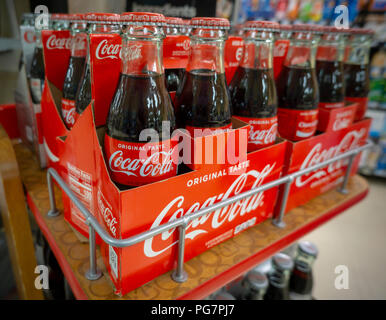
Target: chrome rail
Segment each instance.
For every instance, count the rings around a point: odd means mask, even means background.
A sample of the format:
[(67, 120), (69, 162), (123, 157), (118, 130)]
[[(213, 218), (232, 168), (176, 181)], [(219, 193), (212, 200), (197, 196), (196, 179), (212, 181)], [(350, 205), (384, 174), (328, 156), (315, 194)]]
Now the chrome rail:
[(97, 269), (96, 258), (96, 254), (95, 231), (99, 235), (102, 240), (113, 247), (121, 248), (131, 246), (146, 240), (173, 228), (178, 228), (179, 236), (177, 267), (172, 274), (173, 280), (181, 283), (187, 280), (187, 276), (183, 266), (184, 262), (185, 234), (186, 228), (189, 222), (202, 216), (241, 200), (285, 183), (284, 191), (281, 199), (280, 210), (278, 216), (272, 218), (272, 223), (279, 228), (284, 228), (285, 224), (283, 220), (289, 193), (292, 182), (297, 178), (303, 175), (322, 168), (342, 159), (349, 158), (349, 161), (342, 185), (338, 191), (342, 193), (347, 193), (347, 184), (355, 156), (364, 150), (372, 146), (374, 144), (369, 140), (366, 144), (357, 148), (347, 151), (323, 162), (290, 174), (222, 201), (188, 215), (161, 225), (157, 227), (125, 239), (116, 239), (109, 235), (68, 186), (55, 169), (51, 168), (47, 169), (47, 179), (50, 203), (50, 211), (46, 214), (50, 217), (57, 217), (60, 213), (56, 206), (55, 198), (52, 180), (53, 178), (84, 216), (89, 227), (90, 267), (84, 276), (90, 280), (95, 280), (101, 277), (101, 272)]

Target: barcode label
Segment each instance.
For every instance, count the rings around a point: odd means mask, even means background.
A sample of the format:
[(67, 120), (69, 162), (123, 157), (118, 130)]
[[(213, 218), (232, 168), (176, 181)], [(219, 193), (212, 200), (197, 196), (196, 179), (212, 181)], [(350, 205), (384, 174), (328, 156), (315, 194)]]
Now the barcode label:
[(113, 247), (111, 246), (109, 246), (109, 262), (111, 269), (112, 270), (115, 277), (116, 278), (118, 278), (118, 258), (116, 253)]

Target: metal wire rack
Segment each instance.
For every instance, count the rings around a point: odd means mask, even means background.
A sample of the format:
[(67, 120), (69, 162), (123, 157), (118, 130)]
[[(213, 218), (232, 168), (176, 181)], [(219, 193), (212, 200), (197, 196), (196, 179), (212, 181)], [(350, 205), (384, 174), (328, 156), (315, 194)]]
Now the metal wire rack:
[(100, 278), (102, 274), (97, 268), (96, 259), (96, 251), (95, 232), (97, 232), (102, 240), (113, 247), (122, 248), (131, 246), (146, 240), (160, 234), (173, 228), (178, 228), (179, 232), (177, 267), (172, 274), (172, 279), (177, 282), (181, 283), (186, 281), (188, 277), (184, 269), (185, 231), (189, 222), (202, 216), (241, 200), (280, 185), (284, 184), (284, 191), (282, 194), (280, 211), (278, 215), (272, 218), (272, 223), (279, 228), (285, 228), (285, 223), (283, 220), (288, 197), (291, 185), (294, 179), (311, 172), (325, 167), (339, 160), (349, 158), (347, 169), (342, 184), (339, 188), (340, 193), (347, 193), (347, 185), (355, 156), (364, 150), (372, 146), (373, 143), (369, 140), (366, 144), (338, 155), (321, 163), (287, 175), (280, 178), (244, 192), (205, 208), (199, 210), (193, 213), (144, 232), (124, 239), (116, 239), (110, 236), (71, 190), (55, 169), (51, 168), (47, 169), (47, 177), (50, 205), (50, 211), (46, 214), (50, 217), (57, 217), (60, 213), (56, 206), (53, 184), (53, 178), (84, 216), (89, 227), (89, 235), (90, 267), (84, 276), (89, 280), (95, 280)]

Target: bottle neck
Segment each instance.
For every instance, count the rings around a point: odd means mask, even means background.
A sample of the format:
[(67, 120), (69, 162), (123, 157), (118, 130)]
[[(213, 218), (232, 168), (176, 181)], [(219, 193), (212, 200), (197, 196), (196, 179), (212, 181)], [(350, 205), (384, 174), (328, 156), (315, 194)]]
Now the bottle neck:
[(163, 45), (163, 31), (158, 27), (134, 26), (129, 26), (123, 35), (122, 44), (122, 73), (129, 75), (136, 75), (163, 74), (164, 72), (162, 59)]
[(297, 33), (290, 39), (290, 46), (285, 60), (284, 65), (288, 67), (309, 68), (315, 68), (315, 63), (316, 53), (318, 42), (318, 38), (312, 35), (304, 33)]
[(272, 69), (273, 51), (273, 39), (268, 40), (260, 39), (246, 39), (245, 42), (243, 57), (241, 61), (240, 66), (244, 68), (255, 69)]
[(283, 270), (285, 271), (275, 268), (274, 268), (272, 272), (268, 276), (270, 284), (278, 288), (283, 288), (287, 286), (288, 286), (291, 272), (290, 270)]
[(187, 71), (198, 70), (207, 70), (221, 74), (225, 73), (224, 58), (224, 48), (227, 35), (224, 30), (202, 29), (193, 29), (191, 36), (190, 53), (186, 69)]
[(35, 36), (36, 38), (35, 43), (35, 47), (40, 48), (42, 48), (43, 47), (42, 42), (42, 37), (41, 30), (37, 29), (35, 29)]
[(347, 45), (344, 51), (344, 62), (351, 64), (369, 64), (369, 59), (371, 43), (371, 38), (367, 36), (352, 36), (347, 40)]
[(179, 35), (181, 34), (180, 30), (181, 29), (174, 26), (166, 26), (164, 29), (165, 36), (166, 34), (167, 36), (174, 35)]
[(325, 34), (321, 39), (318, 45), (316, 56), (316, 60), (335, 61), (342, 62), (344, 57), (344, 48), (345, 42), (343, 36), (338, 34)]
[(93, 23), (88, 23), (87, 28), (87, 33), (90, 34), (97, 33), (95, 34), (114, 33), (120, 33), (120, 28), (119, 24), (113, 24)]
[(315, 257), (301, 252), (301, 253), (298, 254), (295, 260), (295, 268), (303, 272), (307, 272), (311, 271), (315, 260)]

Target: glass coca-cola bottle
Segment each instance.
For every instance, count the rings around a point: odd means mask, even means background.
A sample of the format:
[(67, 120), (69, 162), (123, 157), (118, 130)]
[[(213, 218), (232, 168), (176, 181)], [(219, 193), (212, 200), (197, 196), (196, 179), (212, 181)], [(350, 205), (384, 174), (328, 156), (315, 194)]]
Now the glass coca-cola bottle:
[(278, 128), (280, 136), (289, 140), (298, 141), (308, 138), (314, 135), (316, 131), (318, 120), (319, 91), (315, 68), (315, 57), (319, 35), (319, 29), (310, 25), (305, 25), (299, 24), (292, 27), (293, 32), (291, 37), (289, 50), (284, 62), (283, 68), (276, 82), (278, 97)]
[(242, 299), (247, 300), (263, 300), (269, 284), (267, 276), (263, 273), (258, 271), (253, 270), (248, 272), (242, 281), (242, 285), (244, 289), (244, 293)]
[(170, 139), (169, 125), (171, 132), (175, 127), (175, 120), (173, 108), (170, 97), (166, 89), (162, 60), (162, 43), (164, 36), (162, 28), (166, 18), (162, 14), (134, 12), (121, 14), (121, 23), (125, 25), (122, 35), (122, 70), (115, 94), (112, 100), (107, 120), (107, 130), (105, 135), (104, 148), (105, 157), (112, 180), (116, 182), (118, 186), (137, 186), (161, 180), (176, 175), (177, 169), (175, 158), (178, 153), (175, 141)]
[(370, 49), (373, 39), (374, 31), (367, 29), (349, 29), (349, 31), (344, 57), (345, 89), (345, 100), (358, 103), (355, 118), (355, 122), (363, 118), (367, 109), (368, 95), (370, 87), (369, 70), (369, 62)]
[(319, 99), (320, 97), (319, 107), (330, 108), (338, 108), (344, 106), (344, 96), (345, 92), (344, 87), (344, 68), (343, 64), (344, 44), (344, 33), (339, 29), (332, 27), (323, 27), (321, 36), (316, 55), (316, 69), (319, 87)]
[(192, 29), (190, 36), (190, 53), (186, 70), (184, 74), (183, 81), (177, 91), (175, 99), (175, 106), (178, 125), (181, 128), (185, 128), (194, 136), (195, 128), (202, 133), (203, 129), (208, 129), (215, 132), (231, 128), (231, 106), (229, 92), (225, 77), (224, 58), (224, 47), (227, 36), (227, 31), (230, 26), (228, 19), (218, 18), (201, 18), (197, 17), (190, 20)]
[(283, 25), (279, 25), (279, 29), (277, 31), (275, 35), (275, 40), (273, 52), (273, 65), (274, 75), (275, 79), (277, 79), (282, 70), (282, 67), (287, 54), (289, 48), (292, 31), (292, 26), (284, 24)]
[(43, 50), (41, 35), (42, 27), (39, 23), (35, 23), (35, 34), (36, 38), (35, 47), (33, 55), (31, 62), (31, 66), (29, 76), (29, 85), (31, 94), (32, 102), (36, 104), (40, 103), (42, 95), (44, 85), (45, 71), (44, 69)]
[(313, 279), (313, 275), (312, 270), (313, 264), (318, 254), (318, 249), (313, 243), (306, 241), (298, 243), (297, 254), (295, 258), (295, 265), (290, 278), (290, 291), (289, 295), (291, 300), (312, 300)]
[[(178, 41), (178, 37), (182, 35), (181, 30), (184, 25), (182, 18), (166, 17), (166, 25), (164, 29), (166, 36), (164, 43), (164, 57), (168, 55), (169, 56), (173, 56), (173, 52), (167, 52), (172, 51), (176, 49), (176, 42)], [(180, 85), (184, 72), (184, 68), (165, 68), (165, 74), (166, 86), (168, 91), (176, 91)], [(176, 61), (179, 59), (176, 57)]]
[(272, 259), (272, 269), (268, 275), (269, 285), (266, 293), (263, 300), (289, 300), (289, 283), (290, 275), (294, 265), (293, 260), (287, 255), (283, 253), (277, 253)]
[(81, 78), (82, 72), (84, 66), (87, 49), (86, 29), (86, 25), (82, 14), (72, 15), (72, 19), (70, 27), (71, 33), (71, 54), (68, 67), (64, 81), (62, 92), (61, 109), (63, 119), (68, 129), (71, 129), (75, 123), (76, 118), (75, 113), (75, 98), (79, 83)]
[(76, 117), (83, 113), (86, 108), (91, 102), (92, 95), (91, 94), (91, 76), (90, 65), (89, 42), (89, 35), (92, 34), (117, 33), (120, 33), (121, 28), (119, 22), (120, 16), (119, 14), (105, 13), (89, 13), (84, 15), (84, 18), (87, 23), (87, 40), (88, 44), (87, 47), (86, 62), (85, 62), (75, 99), (75, 105)]
[(272, 63), (272, 58), (274, 38), (273, 32), (278, 28), (277, 22), (261, 21), (248, 21), (245, 26), (244, 49), (240, 65), (237, 69), (230, 84), (230, 93), (233, 110), (233, 116), (249, 124), (250, 128), (248, 143), (248, 150), (249, 152), (274, 144), (277, 133), (277, 96)]

